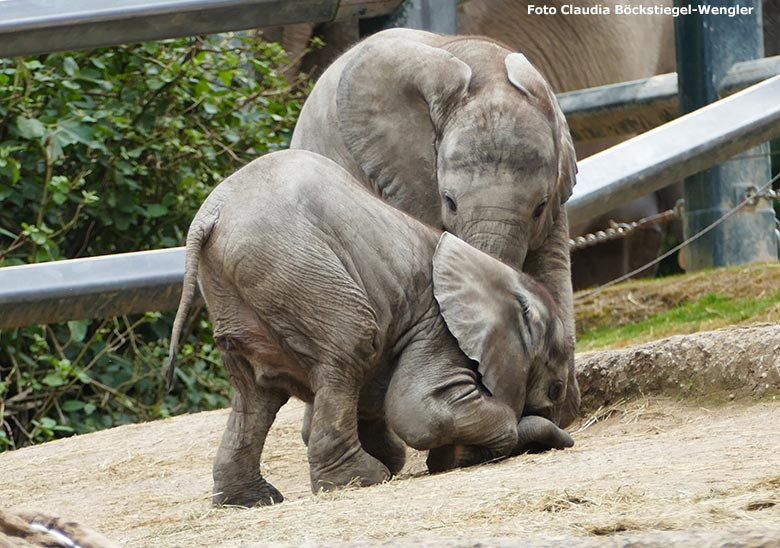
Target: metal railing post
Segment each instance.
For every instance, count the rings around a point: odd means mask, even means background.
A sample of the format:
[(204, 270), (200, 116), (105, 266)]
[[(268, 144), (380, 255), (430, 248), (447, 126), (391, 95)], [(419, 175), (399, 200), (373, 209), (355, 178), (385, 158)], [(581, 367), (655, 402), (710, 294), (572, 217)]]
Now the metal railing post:
[(360, 32), (362, 37), (388, 28), (402, 27), (429, 31), (444, 34), (455, 34), (457, 30), (456, 18), (457, 0), (406, 0), (394, 14), (360, 21)]
[[(760, 0), (714, 0), (705, 2), (691, 3), (687, 0), (675, 0), (675, 6), (682, 8), (691, 5), (699, 11), (681, 15), (675, 21), (677, 64), (681, 113), (687, 113), (717, 100), (719, 87), (726, 74), (735, 63), (763, 57), (763, 47)], [(686, 269), (690, 271), (710, 267), (778, 259), (774, 232), (774, 212), (769, 201), (759, 199), (755, 205), (744, 209), (688, 247), (685, 259)], [(767, 156), (748, 159), (728, 161), (686, 179), (684, 192), (686, 207), (684, 226), (686, 238), (711, 224), (742, 201), (749, 187), (758, 188), (770, 179), (770, 162)], [(768, 153), (768, 145), (763, 145), (745, 153), (752, 156)], [(713, 8), (732, 8), (738, 10), (736, 14), (704, 12)]]

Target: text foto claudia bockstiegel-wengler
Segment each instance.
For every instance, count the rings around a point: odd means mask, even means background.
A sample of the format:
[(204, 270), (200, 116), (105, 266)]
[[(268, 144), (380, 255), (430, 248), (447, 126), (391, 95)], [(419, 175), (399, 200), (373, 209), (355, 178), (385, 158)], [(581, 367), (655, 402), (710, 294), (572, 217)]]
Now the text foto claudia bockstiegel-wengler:
[(677, 17), (681, 15), (690, 15), (696, 13), (704, 15), (721, 15), (731, 17), (743, 15), (752, 15), (754, 11), (754, 6), (747, 6), (737, 5), (725, 7), (705, 4), (690, 3), (684, 6), (651, 5), (613, 4), (597, 4), (585, 6), (574, 4), (564, 4), (560, 6), (539, 5), (529, 4), (526, 12), (531, 15), (663, 15)]

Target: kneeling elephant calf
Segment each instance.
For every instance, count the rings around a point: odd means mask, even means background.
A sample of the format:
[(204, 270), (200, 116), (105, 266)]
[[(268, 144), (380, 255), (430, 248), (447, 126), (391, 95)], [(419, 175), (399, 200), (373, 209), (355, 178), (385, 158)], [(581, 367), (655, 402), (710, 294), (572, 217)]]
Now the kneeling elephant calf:
[(550, 418), (521, 432), (522, 444), (535, 441), (558, 447), (571, 445), (571, 438), (553, 423), (566, 398), (569, 344), (551, 298), (536, 282), (449, 234), (432, 229), (389, 206), (355, 183), (349, 174), (332, 161), (306, 151), (284, 151), (260, 157), (225, 180), (210, 195), (195, 216), (187, 236), (184, 287), (171, 338), (171, 368), (185, 318), (199, 282), (234, 392), (231, 413), (214, 465), (214, 503), (251, 506), (282, 501), (282, 495), (260, 475), (259, 461), (267, 433), (280, 407), (293, 395), (312, 404), (307, 450), (313, 491), (356, 483), (367, 485), (383, 482), (404, 465), (405, 443), (419, 450), (433, 449), (429, 463), (434, 471), (507, 456), (518, 450), (518, 421), (524, 414)]

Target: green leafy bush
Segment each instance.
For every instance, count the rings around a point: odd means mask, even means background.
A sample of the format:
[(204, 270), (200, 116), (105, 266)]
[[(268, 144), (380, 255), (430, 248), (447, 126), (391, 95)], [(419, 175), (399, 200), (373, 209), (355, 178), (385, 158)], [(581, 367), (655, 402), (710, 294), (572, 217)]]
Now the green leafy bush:
[[(239, 35), (218, 35), (0, 61), (0, 266), (182, 245), (186, 228), (200, 204), (215, 184), (250, 160), (266, 152), (286, 147), (305, 92), (288, 84), (279, 71), (286, 61), (279, 46)], [(171, 312), (0, 331), (0, 450), (71, 434), (183, 412), (225, 406), (229, 389), (203, 314), (193, 315), (181, 353), (180, 394), (167, 395), (162, 384)]]

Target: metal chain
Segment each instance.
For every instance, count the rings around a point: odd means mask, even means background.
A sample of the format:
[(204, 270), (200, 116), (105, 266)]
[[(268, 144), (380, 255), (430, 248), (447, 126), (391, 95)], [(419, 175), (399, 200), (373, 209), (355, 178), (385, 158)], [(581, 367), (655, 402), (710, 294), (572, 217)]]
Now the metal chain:
[[(572, 252), (583, 249), (605, 242), (627, 237), (636, 230), (682, 218), (684, 209), (684, 200), (679, 200), (673, 209), (669, 209), (654, 215), (643, 218), (637, 221), (625, 222), (617, 222), (611, 219), (609, 228), (581, 235), (569, 240), (570, 251)], [(780, 190), (766, 189), (759, 192), (755, 187), (750, 187), (746, 190), (745, 197), (748, 206), (755, 206), (759, 200), (780, 201)]]
[[(769, 199), (777, 200), (778, 193), (772, 189), (773, 184), (780, 181), (780, 174), (777, 174), (759, 189), (752, 188), (747, 190), (745, 198), (738, 204), (709, 225), (679, 244), (645, 265), (594, 288), (581, 292), (574, 296), (575, 301), (581, 300), (599, 292), (611, 286), (628, 279), (650, 267), (657, 264), (721, 224), (744, 207), (755, 205), (758, 199), (766, 197)], [(680, 201), (677, 202), (676, 209), (681, 206)]]
[(654, 225), (666, 223), (672, 220), (681, 218), (682, 214), (683, 201), (680, 199), (674, 208), (635, 221), (618, 223), (611, 219), (609, 228), (578, 236), (569, 240), (570, 251), (574, 251), (587, 248), (608, 241), (623, 238), (628, 236), (636, 230), (648, 227)]
[(771, 188), (760, 191), (755, 187), (751, 186), (746, 191), (745, 198), (749, 200), (748, 205), (753, 206), (757, 204), (758, 200), (763, 199), (773, 201), (780, 201), (780, 192)]

